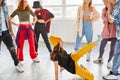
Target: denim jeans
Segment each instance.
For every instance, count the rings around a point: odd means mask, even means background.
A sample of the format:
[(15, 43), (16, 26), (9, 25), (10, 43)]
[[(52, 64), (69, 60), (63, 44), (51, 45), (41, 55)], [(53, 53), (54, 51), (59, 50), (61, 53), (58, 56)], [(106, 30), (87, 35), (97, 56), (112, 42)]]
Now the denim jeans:
[(77, 34), (75, 46), (75, 48), (73, 49), (78, 50), (79, 50), (80, 44), (83, 37), (85, 35), (87, 42), (87, 43), (92, 42), (93, 33), (92, 24), (89, 20), (83, 20), (83, 25), (82, 36), (81, 37)]
[(115, 47), (115, 50), (114, 55), (115, 53), (114, 57), (112, 70), (113, 74), (115, 74), (115, 76), (118, 72), (118, 70), (120, 66), (120, 40), (117, 40)]

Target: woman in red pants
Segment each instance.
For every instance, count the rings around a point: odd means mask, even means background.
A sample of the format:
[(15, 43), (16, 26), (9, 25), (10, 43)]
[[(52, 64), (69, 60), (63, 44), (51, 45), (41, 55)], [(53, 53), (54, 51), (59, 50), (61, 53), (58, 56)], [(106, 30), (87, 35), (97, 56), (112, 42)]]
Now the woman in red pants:
[[(35, 22), (35, 18), (36, 19), (34, 14), (30, 8), (28, 4), (27, 0), (20, 0), (18, 7), (10, 16), (10, 20), (14, 25), (19, 26), (18, 29), (17, 36), (16, 37), (17, 51), (17, 56), (19, 60), (19, 61), (23, 61), (24, 60), (23, 57), (23, 50), (24, 40), (28, 40), (29, 45), (30, 47), (29, 46), (30, 50), (30, 56), (33, 60), (34, 62), (38, 63), (39, 61), (37, 57), (38, 54), (35, 50), (35, 45), (34, 47), (35, 43), (35, 37), (34, 32), (31, 26), (30, 21), (30, 16), (31, 14), (34, 18), (34, 22)], [(17, 15), (18, 16), (20, 24), (19, 25), (11, 21), (11, 19), (15, 16)]]

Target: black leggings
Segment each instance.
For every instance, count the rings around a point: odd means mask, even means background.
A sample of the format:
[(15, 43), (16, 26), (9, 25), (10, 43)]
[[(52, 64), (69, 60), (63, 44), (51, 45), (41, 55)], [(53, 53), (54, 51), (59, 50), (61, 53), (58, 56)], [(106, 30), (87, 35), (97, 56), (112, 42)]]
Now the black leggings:
[(47, 48), (48, 48), (49, 52), (52, 52), (51, 46), (49, 41), (47, 31), (46, 33), (46, 28), (45, 24), (37, 23), (36, 22), (34, 29), (36, 37), (37, 43), (35, 44), (36, 52), (38, 49), (38, 45), (40, 33), (45, 43)]
[(101, 42), (100, 49), (99, 53), (100, 51), (99, 58), (103, 58), (102, 57), (104, 53), (104, 49), (108, 41), (111, 41), (110, 50), (108, 62), (110, 62), (114, 54), (114, 50), (116, 41), (118, 39), (114, 38), (105, 38), (107, 39), (103, 39)]

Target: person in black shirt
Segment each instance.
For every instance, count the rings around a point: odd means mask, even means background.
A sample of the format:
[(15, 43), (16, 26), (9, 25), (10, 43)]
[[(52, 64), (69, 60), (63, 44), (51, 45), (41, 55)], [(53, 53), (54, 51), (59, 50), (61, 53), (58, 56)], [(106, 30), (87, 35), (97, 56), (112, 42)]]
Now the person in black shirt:
[(49, 38), (51, 43), (53, 46), (54, 47), (52, 52), (51, 55), (51, 59), (54, 63), (55, 67), (55, 80), (58, 80), (58, 65), (59, 65), (65, 69), (69, 72), (73, 74), (76, 74), (82, 77), (87, 80), (94, 80), (94, 75), (89, 71), (88, 70), (88, 69), (83, 66), (78, 64), (78, 60), (84, 55), (88, 52), (95, 46), (97, 41), (93, 42), (90, 43), (81, 49), (75, 52), (70, 53), (72, 54), (67, 54), (67, 52), (61, 47), (63, 47), (63, 43), (61, 38), (56, 36), (50, 36), (50, 38)]

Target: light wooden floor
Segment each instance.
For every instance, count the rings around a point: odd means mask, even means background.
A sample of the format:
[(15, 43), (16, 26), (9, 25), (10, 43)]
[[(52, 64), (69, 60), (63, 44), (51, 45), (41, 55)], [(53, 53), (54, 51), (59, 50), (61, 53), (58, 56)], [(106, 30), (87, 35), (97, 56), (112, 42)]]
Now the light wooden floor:
[[(24, 61), (23, 66), (25, 71), (23, 72), (25, 73), (18, 73), (16, 70), (10, 55), (4, 44), (2, 44), (2, 48), (0, 56), (0, 80), (55, 80), (54, 77), (54, 66), (52, 61), (50, 61), (50, 58), (49, 53), (44, 43), (42, 42), (38, 43), (40, 44), (39, 47), (39, 57), (40, 63), (32, 63), (34, 62), (30, 59), (29, 52), (29, 47), (27, 43), (28, 42), (25, 42), (24, 55)], [(104, 56), (104, 64), (100, 65), (101, 64), (94, 64), (93, 61), (94, 60), (98, 57), (99, 45), (99, 44), (92, 50), (91, 55), (91, 60), (90, 62), (86, 62), (86, 55), (81, 58), (79, 62), (79, 63), (84, 65), (85, 66), (94, 74), (95, 78), (95, 80), (102, 80), (102, 75), (104, 75), (108, 73), (109, 72), (109, 68), (108, 70), (106, 66), (109, 50), (109, 43), (106, 47), (106, 50)], [(75, 75), (71, 74), (65, 70), (64, 69), (61, 73), (59, 70), (59, 80), (80, 80), (80, 77)], [(64, 47), (69, 53), (74, 51), (74, 44), (72, 43), (65, 43)], [(82, 46), (84, 45), (86, 44), (82, 44)], [(120, 78), (118, 79), (120, 80)]]

